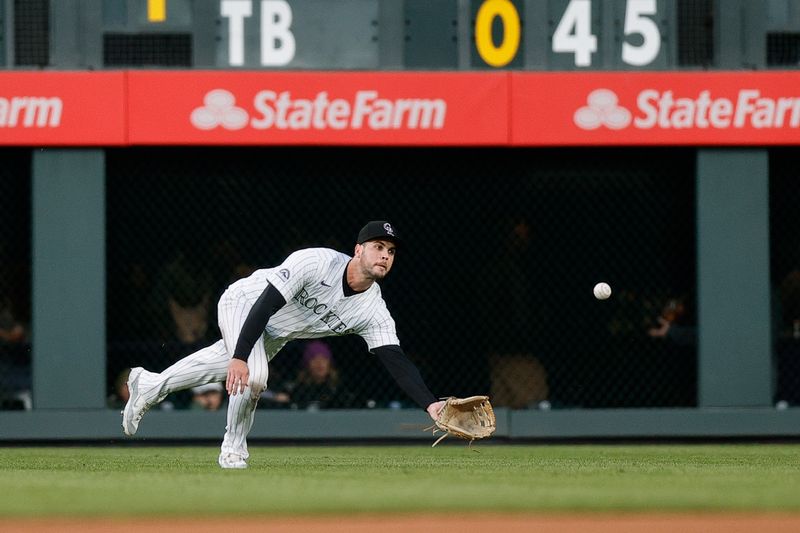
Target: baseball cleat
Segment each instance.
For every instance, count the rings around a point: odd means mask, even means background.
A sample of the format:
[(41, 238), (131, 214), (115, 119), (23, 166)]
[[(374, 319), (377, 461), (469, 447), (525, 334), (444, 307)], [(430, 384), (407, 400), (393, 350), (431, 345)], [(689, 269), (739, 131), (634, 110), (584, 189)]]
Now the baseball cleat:
[(145, 404), (139, 393), (139, 379), (144, 369), (141, 367), (136, 367), (131, 369), (128, 379), (127, 384), (129, 391), (129, 398), (122, 413), (122, 426), (124, 434), (128, 436), (132, 436), (137, 432), (139, 423), (150, 406)]
[(224, 469), (244, 469), (248, 468), (248, 465), (244, 458), (241, 455), (233, 453), (224, 453), (220, 455), (218, 461), (219, 465)]

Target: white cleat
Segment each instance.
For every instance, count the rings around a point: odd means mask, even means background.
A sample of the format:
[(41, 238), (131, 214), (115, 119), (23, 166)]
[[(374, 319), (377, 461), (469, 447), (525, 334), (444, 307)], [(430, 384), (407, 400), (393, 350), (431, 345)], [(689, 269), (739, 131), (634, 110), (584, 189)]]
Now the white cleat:
[(218, 462), (220, 466), (224, 469), (244, 469), (248, 468), (248, 465), (244, 458), (241, 455), (233, 453), (222, 453), (219, 457)]
[(138, 389), (139, 385), (138, 381), (140, 376), (144, 370), (142, 367), (136, 367), (131, 369), (128, 379), (127, 384), (129, 391), (129, 398), (122, 413), (122, 426), (124, 434), (128, 436), (132, 436), (137, 432), (139, 423), (144, 415), (151, 406), (145, 404), (140, 395)]

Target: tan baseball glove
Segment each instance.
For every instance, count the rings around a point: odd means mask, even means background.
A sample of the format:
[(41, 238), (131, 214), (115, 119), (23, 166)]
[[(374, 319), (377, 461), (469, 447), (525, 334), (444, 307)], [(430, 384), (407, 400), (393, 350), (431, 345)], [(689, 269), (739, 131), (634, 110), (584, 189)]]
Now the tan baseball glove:
[(433, 434), (440, 430), (445, 433), (433, 443), (432, 448), (450, 434), (466, 440), (472, 441), (488, 437), (493, 434), (496, 429), (496, 419), (488, 396), (472, 396), (465, 398), (448, 397), (440, 412), (435, 424), (427, 429), (433, 429)]

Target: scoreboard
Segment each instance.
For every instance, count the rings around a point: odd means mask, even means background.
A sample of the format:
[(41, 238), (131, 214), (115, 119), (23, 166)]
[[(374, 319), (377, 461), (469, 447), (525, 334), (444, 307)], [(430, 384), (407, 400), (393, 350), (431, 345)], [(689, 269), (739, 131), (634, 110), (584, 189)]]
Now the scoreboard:
[(261, 145), (265, 144), (554, 146), (617, 145), (800, 145), (800, 0), (343, 0), (25, 0), (1, 0), (7, 64), (14, 67), (0, 74), (0, 144), (91, 145)]
[[(645, 67), (665, 67), (674, 55), (669, 51), (668, 28), (674, 26), (672, 4), (661, 0), (616, 0), (612, 2), (585, 0), (556, 0), (531, 4), (526, 10), (524, 3), (518, 7), (509, 0), (488, 0), (472, 3), (476, 8), (474, 30), (474, 49), (482, 62), (493, 67), (504, 67), (515, 62), (521, 66), (527, 63), (522, 59), (527, 50), (534, 58), (545, 58), (543, 65), (564, 69), (585, 68), (601, 68), (606, 65)], [(523, 15), (528, 22), (523, 32)]]
[[(670, 70), (690, 68), (796, 68), (800, 41), (800, 5), (792, 0), (288, 0), (77, 0), (49, 3), (49, 56), (44, 66), (55, 68), (179, 67), (184, 68), (358, 70), (378, 69), (401, 70)], [(33, 40), (37, 28), (25, 23), (4, 1), (17, 48), (23, 47), (28, 32)], [(31, 0), (13, 5), (48, 4), (47, 0)]]
[[(554, 0), (526, 4), (518, 0), (472, 0), (470, 7), (469, 36), (471, 67), (507, 67), (524, 65), (528, 46), (533, 57), (546, 57), (548, 64), (562, 68), (597, 68), (609, 64), (642, 67), (664, 67), (668, 65), (669, 41), (665, 38), (673, 13), (666, 0)], [(226, 66), (269, 67), (289, 67), (296, 65), (319, 67), (339, 66), (331, 51), (349, 59), (346, 65), (379, 67), (380, 3), (373, 1), (310, 1), (290, 3), (286, 0), (221, 0), (220, 62)], [(426, 55), (443, 55), (437, 66), (448, 66), (445, 51), (450, 50), (450, 66), (457, 66), (460, 31), (457, 2), (405, 3), (403, 49), (413, 55), (415, 64), (424, 66)], [(547, 24), (522, 24), (526, 21), (547, 21)]]

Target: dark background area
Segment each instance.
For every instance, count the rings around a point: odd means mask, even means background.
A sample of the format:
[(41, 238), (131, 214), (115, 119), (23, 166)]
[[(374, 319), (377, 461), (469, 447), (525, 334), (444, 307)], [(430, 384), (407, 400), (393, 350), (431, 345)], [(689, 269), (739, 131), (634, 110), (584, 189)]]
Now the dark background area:
[[(528, 149), (305, 148), (191, 149), (121, 149), (108, 151), (108, 251), (109, 381), (122, 368), (133, 365), (159, 370), (198, 347), (171, 342), (165, 323), (160, 272), (179, 252), (213, 279), (212, 314), (219, 294), (236, 278), (235, 265), (274, 266), (296, 247), (328, 246), (350, 254), (359, 228), (370, 219), (391, 219), (406, 242), (382, 291), (396, 320), (403, 348), (418, 363), (436, 395), (466, 395), (490, 390), (487, 356), (497, 351), (531, 353), (546, 367), (552, 405), (593, 407), (689, 405), (695, 404), (695, 347), (679, 348), (645, 335), (669, 297), (693, 298), (695, 255), (693, 150), (669, 149), (532, 150)], [(348, 385), (363, 399), (405, 400), (381, 366), (367, 354), (364, 342), (357, 338), (331, 339), (334, 356)], [(300, 348), (289, 346), (272, 362), (271, 386), (296, 366)], [(509, 257), (509, 235), (520, 225), (527, 228), (527, 248)], [(597, 281), (609, 281), (616, 295), (604, 303), (594, 299), (591, 289)], [(218, 338), (218, 330), (209, 328), (209, 341)]]
[[(142, 365), (156, 371), (217, 338), (215, 301), (227, 285), (253, 268), (274, 266), (296, 247), (327, 246), (351, 254), (356, 233), (367, 219), (389, 218), (407, 241), (382, 289), (405, 347), (436, 395), (467, 395), (491, 390), (490, 356), (497, 353), (526, 353), (544, 366), (552, 407), (696, 406), (696, 346), (646, 335), (671, 301), (680, 301), (686, 310), (679, 323), (690, 330), (695, 327), (695, 205), (694, 149), (472, 149), (275, 147), (271, 148), (149, 148), (109, 150), (107, 157), (108, 390), (125, 367)], [(0, 175), (0, 293), (14, 320), (26, 328), (23, 342), (0, 342), (0, 396), (3, 408), (23, 408), (19, 393), (30, 389), (31, 339), (31, 158), (29, 149), (4, 149)], [(797, 215), (797, 158), (795, 148), (770, 149), (770, 232), (777, 401), (800, 405), (800, 221)], [(328, 338), (344, 382), (355, 395), (355, 408), (372, 399), (380, 406), (395, 400), (411, 405), (357, 337)], [(177, 258), (190, 282), (180, 286), (186, 299), (209, 293), (209, 329), (196, 343), (179, 343), (166, 307), (168, 271)], [(291, 343), (272, 363), (270, 387), (292, 377), (300, 365), (303, 343)], [(590, 289), (600, 280), (610, 282), (615, 294), (605, 302), (594, 300)], [(521, 227), (528, 245), (512, 251)], [(52, 302), (68, 313), (69, 302)], [(174, 404), (188, 407), (188, 395)]]
[[(3, 149), (0, 161), (0, 329), (7, 334), (0, 336), (0, 409), (22, 408), (24, 403), (19, 394), (31, 389), (30, 358), (31, 283), (30, 274), (31, 252), (31, 151), (24, 149)], [(25, 332), (19, 337), (10, 332), (17, 325)]]

